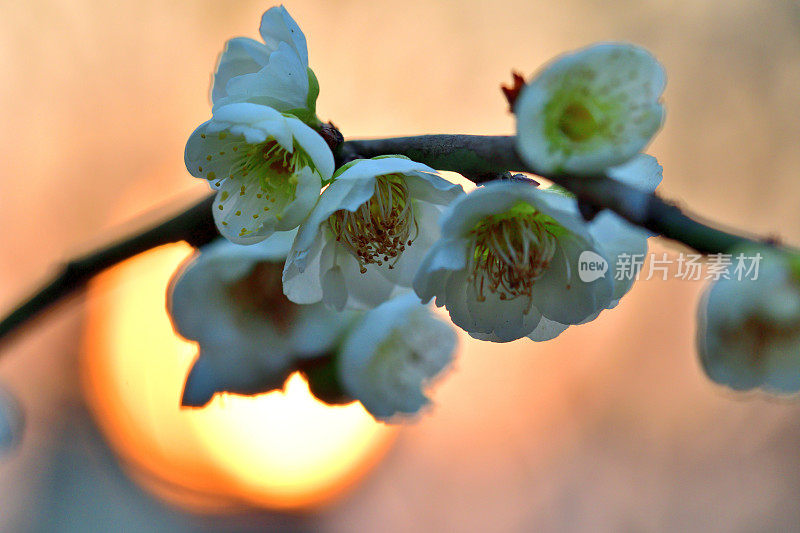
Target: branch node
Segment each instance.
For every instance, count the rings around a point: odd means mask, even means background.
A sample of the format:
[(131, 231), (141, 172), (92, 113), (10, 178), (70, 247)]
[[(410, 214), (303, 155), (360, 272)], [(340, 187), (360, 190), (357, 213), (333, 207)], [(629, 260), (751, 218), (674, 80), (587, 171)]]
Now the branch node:
[(344, 139), (343, 135), (337, 127), (330, 121), (328, 123), (322, 124), (319, 128), (318, 132), (326, 142), (331, 150), (332, 151), (336, 151), (337, 147), (343, 143)]
[(540, 182), (521, 173), (512, 173), (508, 171), (498, 175), (498, 179), (502, 179), (514, 182), (523, 183), (531, 185), (535, 187), (540, 187)]

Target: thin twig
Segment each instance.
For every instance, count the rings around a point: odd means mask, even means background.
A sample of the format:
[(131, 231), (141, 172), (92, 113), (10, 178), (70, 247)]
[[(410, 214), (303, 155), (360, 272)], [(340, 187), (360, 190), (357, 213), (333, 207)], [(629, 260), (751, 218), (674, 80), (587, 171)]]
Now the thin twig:
[(197, 247), (209, 242), (218, 235), (212, 216), (212, 195), (182, 213), (144, 231), (118, 241), (101, 249), (66, 263), (51, 280), (15, 309), (0, 322), (0, 341), (6, 340), (8, 334), (63, 298), (83, 287), (90, 279), (104, 270), (138, 254), (164, 244), (183, 241)]

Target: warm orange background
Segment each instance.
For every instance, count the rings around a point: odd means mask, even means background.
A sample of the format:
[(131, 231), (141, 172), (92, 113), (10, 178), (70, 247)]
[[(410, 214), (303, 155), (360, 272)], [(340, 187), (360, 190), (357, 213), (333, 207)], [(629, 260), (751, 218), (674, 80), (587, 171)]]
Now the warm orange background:
[[(590, 531), (795, 529), (800, 519), (800, 411), (796, 404), (732, 396), (703, 379), (693, 349), (695, 307), (703, 284), (672, 280), (640, 282), (618, 309), (545, 345), (524, 341), (502, 346), (464, 341), (456, 368), (436, 390), (437, 409), (406, 429), (386, 461), (348, 498), (308, 520), (322, 530), (470, 530), (520, 531), (548, 528)], [(648, 47), (664, 64), (668, 73), (666, 126), (650, 149), (665, 167), (664, 194), (715, 220), (800, 242), (799, 176), (800, 162), (800, 10), (794, 2), (753, 0), (607, 1), (426, 1), (382, 2), (331, 0), (286, 3), (308, 37), (311, 62), (322, 87), (318, 110), (350, 136), (451, 132), (505, 134), (514, 130), (498, 87), (513, 67), (529, 73), (554, 55), (598, 40), (629, 40)], [(270, 5), (259, 2), (137, 0), (129, 2), (53, 1), (4, 2), (0, 11), (0, 116), (1, 205), (0, 308), (7, 309), (59, 261), (109, 237), (123, 219), (168, 202), (178, 206), (205, 193), (205, 186), (186, 175), (181, 156), (188, 133), (209, 115), (207, 91), (214, 60), (226, 38), (236, 35), (256, 36), (260, 13)], [(50, 471), (81, 402), (75, 368), (83, 305), (78, 299), (4, 348), (0, 374), (25, 405), (29, 425), (21, 451), (0, 462), (0, 531), (25, 529), (34, 515), (71, 511), (51, 504), (62, 496), (52, 487)], [(121, 497), (112, 504), (124, 507), (129, 498)], [(673, 250), (660, 241), (656, 250)]]

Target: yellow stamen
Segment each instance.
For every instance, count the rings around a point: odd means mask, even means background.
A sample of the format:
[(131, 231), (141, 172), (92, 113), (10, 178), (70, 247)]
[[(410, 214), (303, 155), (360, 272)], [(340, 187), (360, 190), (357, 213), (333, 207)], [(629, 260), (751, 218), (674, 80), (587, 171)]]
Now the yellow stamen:
[(381, 265), (385, 262), (389, 262), (388, 268), (393, 268), (406, 246), (411, 244), (418, 234), (418, 228), (408, 190), (402, 177), (398, 175), (386, 175), (375, 178), (375, 191), (372, 197), (355, 211), (338, 210), (327, 221), (337, 240), (343, 244), (359, 262), (361, 273), (365, 273), (367, 264)]
[(472, 237), (474, 250), (469, 269), (469, 278), (476, 290), (479, 301), (484, 301), (486, 297), (484, 290), (497, 295), (502, 300), (509, 300), (523, 295), (530, 300), (535, 282), (543, 276), (554, 257), (557, 247), (556, 233), (564, 229), (550, 217), (539, 212), (528, 204), (522, 202), (504, 214), (487, 217), (477, 224), (470, 233)]

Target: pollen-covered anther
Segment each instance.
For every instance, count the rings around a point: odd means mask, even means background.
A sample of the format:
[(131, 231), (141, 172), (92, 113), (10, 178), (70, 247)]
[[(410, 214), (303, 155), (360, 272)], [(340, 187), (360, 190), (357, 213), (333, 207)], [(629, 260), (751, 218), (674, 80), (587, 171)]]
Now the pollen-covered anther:
[(406, 246), (411, 245), (419, 232), (408, 190), (401, 176), (395, 175), (382, 175), (375, 179), (375, 191), (372, 197), (355, 211), (337, 210), (327, 221), (337, 240), (349, 250), (359, 263), (361, 273), (365, 273), (367, 264), (383, 265), (388, 262), (388, 268), (393, 268)]
[(557, 225), (548, 217), (531, 209), (526, 213), (517, 212), (506, 216), (495, 216), (484, 219), (471, 232), (475, 242), (469, 277), (470, 282), (475, 286), (478, 300), (483, 302), (486, 298), (485, 291), (495, 294), (502, 300), (508, 300), (523, 296), (530, 299), (535, 282), (544, 275), (556, 252), (556, 237), (553, 231)]

